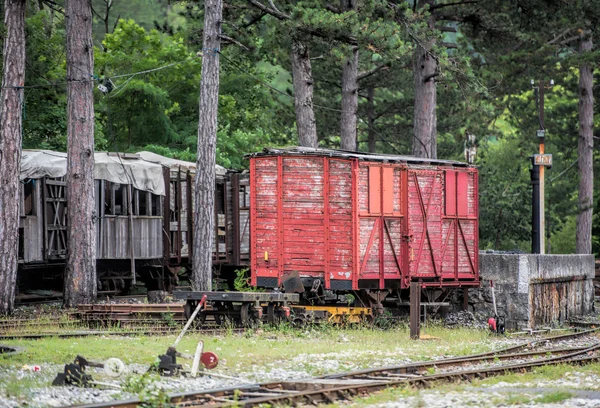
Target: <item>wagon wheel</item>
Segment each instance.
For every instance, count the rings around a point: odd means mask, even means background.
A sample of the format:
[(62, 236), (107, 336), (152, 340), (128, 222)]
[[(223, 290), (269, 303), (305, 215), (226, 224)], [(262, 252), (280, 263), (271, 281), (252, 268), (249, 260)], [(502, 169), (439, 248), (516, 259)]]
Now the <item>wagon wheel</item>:
[(184, 306), (184, 317), (187, 321), (190, 318), (196, 306), (195, 306), (194, 302), (188, 300)]
[[(230, 309), (230, 304), (228, 303), (220, 302), (216, 302), (214, 307), (214, 311), (218, 313), (213, 314), (215, 322), (215, 323), (220, 326), (229, 321), (228, 317)], [(226, 316), (223, 316), (218, 312), (224, 312)]]
[(268, 305), (267, 310), (267, 322), (270, 324), (275, 324), (275, 325), (279, 324), (280, 320), (281, 320), (279, 315), (277, 313), (276, 315), (275, 307), (276, 309), (276, 304), (272, 302), (271, 301)]
[(249, 327), (251, 323), (250, 310), (250, 303), (244, 303), (241, 305), (240, 312), (240, 322), (242, 327)]
[(203, 326), (204, 326), (206, 319), (206, 312), (202, 310), (198, 313), (197, 318), (196, 327)]

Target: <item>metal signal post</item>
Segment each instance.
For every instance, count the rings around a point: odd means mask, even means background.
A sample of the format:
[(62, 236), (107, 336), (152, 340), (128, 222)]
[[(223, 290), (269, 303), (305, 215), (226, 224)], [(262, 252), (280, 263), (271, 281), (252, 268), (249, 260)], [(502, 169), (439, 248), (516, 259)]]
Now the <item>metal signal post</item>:
[(532, 160), (533, 168), (531, 172), (531, 181), (533, 186), (532, 209), (532, 253), (545, 254), (545, 167), (551, 167), (552, 163), (552, 156), (545, 154), (545, 138), (546, 132), (544, 122), (544, 91), (554, 85), (554, 80), (550, 81), (549, 85), (545, 85), (543, 81), (540, 81), (538, 87), (534, 86), (535, 82), (531, 79), (531, 84), (535, 91), (537, 91), (539, 96), (539, 107), (538, 111), (539, 119), (539, 129), (537, 132), (539, 143), (539, 154), (533, 155)]

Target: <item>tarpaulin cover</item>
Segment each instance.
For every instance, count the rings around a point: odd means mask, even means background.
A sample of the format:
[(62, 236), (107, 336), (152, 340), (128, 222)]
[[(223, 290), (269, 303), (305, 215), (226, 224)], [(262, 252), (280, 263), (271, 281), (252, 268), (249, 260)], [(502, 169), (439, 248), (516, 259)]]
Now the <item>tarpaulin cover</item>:
[[(131, 184), (139, 190), (146, 191), (159, 195), (165, 195), (165, 188), (161, 165), (139, 158), (123, 155), (119, 156), (105, 152), (97, 152), (95, 156), (94, 178), (120, 184)], [(20, 180), (31, 179), (38, 179), (44, 177), (61, 177), (66, 175), (67, 169), (67, 153), (44, 150), (22, 150)]]
[[(151, 152), (145, 151), (135, 153), (138, 155), (144, 160), (160, 164), (169, 167), (172, 171), (176, 171), (180, 168), (182, 172), (189, 171), (195, 174), (196, 168), (196, 163), (179, 160), (162, 156)], [(215, 173), (222, 176), (227, 173), (227, 169), (219, 165), (215, 165)]]

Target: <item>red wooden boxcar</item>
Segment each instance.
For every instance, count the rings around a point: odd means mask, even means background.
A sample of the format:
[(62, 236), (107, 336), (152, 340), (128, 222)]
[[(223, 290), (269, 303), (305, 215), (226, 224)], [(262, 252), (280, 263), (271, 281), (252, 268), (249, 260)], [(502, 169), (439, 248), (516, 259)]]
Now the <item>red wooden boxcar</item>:
[(261, 287), (276, 287), (282, 285), (282, 276), (297, 272), (307, 286), (318, 279), (325, 289), (337, 290), (378, 289), (406, 289), (412, 280), (419, 280), (423, 286), (447, 287), (474, 286), (479, 285), (478, 264), (478, 181), (476, 168), (460, 162), (425, 159), (407, 156), (378, 155), (299, 147), (287, 149), (268, 149), (250, 156), (251, 198), (251, 262), (252, 284)]

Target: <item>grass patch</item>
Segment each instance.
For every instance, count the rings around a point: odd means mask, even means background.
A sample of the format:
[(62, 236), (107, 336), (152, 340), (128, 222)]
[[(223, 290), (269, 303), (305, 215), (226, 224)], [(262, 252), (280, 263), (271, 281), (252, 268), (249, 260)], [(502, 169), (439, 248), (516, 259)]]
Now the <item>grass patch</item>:
[[(263, 328), (241, 334), (231, 333), (210, 338), (196, 332), (186, 335), (178, 347), (179, 351), (193, 354), (199, 339), (205, 340), (205, 350), (217, 352), (221, 360), (220, 366), (236, 372), (249, 371), (255, 364), (260, 366), (280, 361), (287, 362), (297, 356), (308, 357), (298, 362), (298, 367), (314, 375), (320, 374), (323, 369), (318, 367), (324, 358), (339, 359), (339, 367), (332, 367), (332, 371), (344, 371), (346, 366), (357, 368), (369, 367), (378, 361), (426, 360), (439, 356), (462, 355), (486, 351), (494, 348), (494, 341), (483, 331), (464, 329), (446, 329), (439, 327), (428, 327), (428, 332), (440, 339), (431, 341), (410, 341), (408, 329), (402, 328), (383, 331), (361, 327), (357, 329), (335, 329), (330, 327), (310, 329)], [(17, 345), (24, 348), (23, 352), (13, 356), (0, 356), (0, 366), (47, 363), (63, 364), (73, 360), (78, 353), (93, 361), (102, 361), (111, 357), (117, 357), (128, 363), (151, 364), (158, 354), (162, 354), (175, 341), (176, 335), (158, 336), (142, 336), (133, 337), (115, 336), (101, 336), (61, 339), (54, 337), (35, 340), (14, 340), (2, 342), (8, 345)]]
[(487, 385), (488, 386), (497, 384), (502, 382), (509, 383), (522, 383), (540, 381), (550, 381), (562, 379), (568, 374), (575, 371), (585, 373), (600, 375), (600, 363), (593, 363), (582, 366), (574, 367), (572, 365), (564, 364), (549, 366), (543, 366), (536, 368), (530, 372), (526, 373), (512, 373), (480, 380), (474, 380), (472, 384), (475, 386)]
[(531, 396), (521, 393), (511, 393), (507, 395), (493, 398), (492, 401), (493, 405), (523, 405), (532, 402)]
[[(415, 406), (419, 406), (420, 394), (421, 390), (410, 387), (400, 387), (396, 388), (389, 388), (367, 396), (353, 399), (351, 405), (354, 408), (370, 407), (374, 405), (411, 397), (416, 397), (417, 401)], [(348, 407), (348, 402), (342, 402), (340, 403), (336, 403), (326, 406), (336, 408)]]
[(38, 379), (21, 378), (17, 381), (8, 381), (4, 383), (0, 383), (0, 395), (5, 395), (5, 396), (14, 398), (18, 400), (23, 398), (27, 396), (32, 388), (40, 387), (45, 385), (44, 382)]
[(558, 403), (571, 398), (575, 395), (571, 392), (565, 391), (554, 391), (556, 392), (547, 393), (542, 396), (535, 399), (536, 403)]

